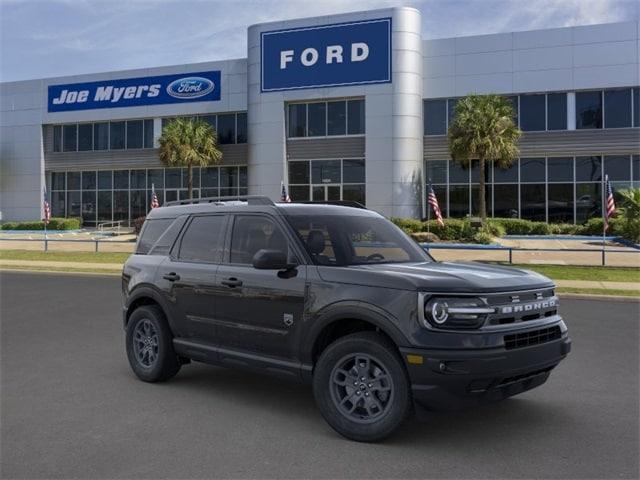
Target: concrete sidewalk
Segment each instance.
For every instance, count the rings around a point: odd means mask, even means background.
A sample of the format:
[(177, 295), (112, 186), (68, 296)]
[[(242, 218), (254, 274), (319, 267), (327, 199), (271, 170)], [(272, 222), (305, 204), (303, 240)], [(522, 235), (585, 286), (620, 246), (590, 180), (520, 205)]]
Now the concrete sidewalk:
[[(4, 259), (0, 261), (0, 268), (12, 269), (11, 268), (42, 270), (47, 269), (54, 270), (59, 269), (63, 270), (67, 269), (101, 273), (120, 273), (122, 270), (122, 264), (116, 263), (99, 263), (77, 262), (55, 261), (40, 261)], [(555, 282), (558, 287), (568, 288), (617, 290), (640, 291), (640, 282), (614, 282), (571, 280), (556, 280)]]

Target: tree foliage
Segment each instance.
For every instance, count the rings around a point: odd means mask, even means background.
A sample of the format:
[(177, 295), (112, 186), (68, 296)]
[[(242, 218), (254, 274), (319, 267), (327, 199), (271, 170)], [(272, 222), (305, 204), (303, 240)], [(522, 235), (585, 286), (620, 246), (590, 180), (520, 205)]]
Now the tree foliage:
[(209, 124), (200, 119), (176, 118), (168, 123), (163, 129), (162, 135), (159, 139), (159, 156), (162, 163), (168, 167), (186, 167), (188, 175), (188, 198), (192, 198), (193, 183), (192, 178), (193, 166), (203, 167), (218, 164), (222, 158), (222, 153), (218, 147), (216, 132)]

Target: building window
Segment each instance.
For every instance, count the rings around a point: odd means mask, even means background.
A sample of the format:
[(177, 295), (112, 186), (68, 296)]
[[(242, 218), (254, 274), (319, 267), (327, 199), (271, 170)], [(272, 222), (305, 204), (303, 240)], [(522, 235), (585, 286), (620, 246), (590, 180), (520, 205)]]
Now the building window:
[(346, 135), (346, 102), (342, 101), (327, 102), (327, 127), (328, 131), (327, 134), (331, 136), (336, 135)]
[(145, 119), (144, 122), (144, 148), (153, 148), (154, 123), (153, 119)]
[(66, 152), (77, 151), (77, 124), (72, 124), (68, 125), (63, 125), (63, 150)]
[(547, 130), (567, 130), (567, 93), (551, 93), (547, 95)]
[(632, 126), (632, 96), (631, 89), (623, 89), (619, 90), (604, 90), (604, 110), (605, 114), (604, 125), (605, 128), (623, 128)]
[(447, 184), (447, 160), (428, 160), (426, 163), (426, 178), (427, 183), (438, 184)]
[(288, 138), (337, 136), (344, 135), (359, 135), (365, 133), (365, 123), (364, 100), (359, 99), (355, 100), (346, 100), (289, 104), (287, 108), (287, 126)]
[(334, 160), (293, 160), (288, 162), (289, 194), (294, 201), (327, 201), (336, 200), (355, 201), (364, 205), (366, 201), (366, 189), (365, 184), (366, 176), (364, 159), (338, 159)]
[(545, 158), (522, 158), (520, 161), (520, 174), (521, 182), (533, 183), (538, 182), (546, 182), (546, 173)]
[(109, 147), (109, 122), (102, 122), (100, 123), (95, 123), (93, 128), (94, 138), (94, 150), (107, 150)]
[(604, 173), (608, 176), (610, 181), (618, 181), (631, 182), (631, 163), (629, 155), (622, 155), (620, 156), (604, 156)]
[(445, 135), (447, 132), (447, 100), (424, 100), (424, 129), (425, 135)]
[(449, 216), (460, 218), (469, 215), (470, 203), (470, 196), (469, 185), (449, 185)]
[(53, 128), (53, 152), (61, 152), (62, 150), (62, 126), (60, 125), (55, 125)]
[(455, 119), (455, 113), (457, 105), (459, 99), (455, 98), (451, 98), (447, 100), (447, 125), (451, 125)]
[(520, 186), (521, 192), (521, 200), (520, 204), (521, 218), (536, 221), (546, 221), (546, 187), (544, 183), (540, 184), (523, 184)]
[(311, 103), (307, 105), (307, 119), (308, 123), (307, 132), (307, 136), (311, 137), (318, 136), (326, 136), (327, 133), (326, 126), (327, 119), (326, 114), (326, 103)]
[(520, 128), (524, 131), (542, 131), (546, 130), (546, 94), (535, 94), (533, 95), (520, 95)]
[(144, 141), (144, 124), (142, 120), (137, 120), (133, 121), (126, 121), (126, 149), (139, 149), (143, 147)]
[(298, 137), (306, 137), (307, 133), (306, 124), (306, 114), (307, 104), (291, 104), (288, 107), (289, 116), (288, 114), (288, 127), (289, 137), (295, 138)]
[(573, 223), (574, 219), (574, 183), (559, 183), (557, 184), (551, 183), (547, 185), (548, 191), (548, 221), (556, 223)]
[(125, 149), (125, 122), (123, 121), (121, 122), (110, 122), (110, 149), (114, 150)]
[(90, 124), (78, 124), (78, 151), (89, 151), (93, 150), (93, 124), (89, 123)]
[(588, 92), (576, 92), (576, 129), (598, 129), (602, 128), (602, 91), (590, 91)]
[(223, 114), (218, 116), (218, 121), (217, 119), (218, 129), (217, 131), (218, 135), (218, 142), (221, 144), (231, 144), (235, 143), (235, 114)]
[(494, 205), (493, 212), (495, 217), (506, 218), (519, 218), (519, 203), (518, 184), (494, 184)]
[(634, 127), (640, 127), (640, 88), (637, 87), (633, 89), (632, 97), (633, 95), (633, 107)]
[(581, 183), (576, 184), (576, 223), (580, 224), (585, 223), (589, 218), (601, 218), (601, 183)]
[(548, 182), (574, 182), (574, 162), (572, 157), (551, 157), (547, 159), (547, 168)]
[(247, 112), (243, 113), (237, 113), (237, 130), (236, 143), (240, 144), (243, 143), (247, 143), (248, 134), (247, 121)]
[(356, 100), (347, 100), (347, 133), (350, 135), (357, 135), (365, 133), (365, 103), (364, 99), (360, 99)]
[(602, 178), (601, 168), (601, 157), (597, 156), (586, 156), (582, 157), (576, 157), (576, 182), (600, 182)]
[(113, 186), (113, 180), (112, 182), (113, 173), (110, 169), (105, 171), (98, 171), (98, 190), (111, 190)]

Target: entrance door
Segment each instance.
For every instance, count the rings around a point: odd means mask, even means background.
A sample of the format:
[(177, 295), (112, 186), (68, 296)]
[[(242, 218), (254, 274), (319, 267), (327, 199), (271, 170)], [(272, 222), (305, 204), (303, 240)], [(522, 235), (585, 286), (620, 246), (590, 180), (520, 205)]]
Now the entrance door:
[(341, 187), (338, 185), (312, 185), (312, 201), (341, 201)]

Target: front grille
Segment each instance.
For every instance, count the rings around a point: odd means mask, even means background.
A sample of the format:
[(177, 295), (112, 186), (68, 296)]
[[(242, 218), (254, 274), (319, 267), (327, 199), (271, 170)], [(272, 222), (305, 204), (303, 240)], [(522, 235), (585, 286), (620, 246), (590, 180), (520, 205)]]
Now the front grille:
[(546, 343), (561, 338), (561, 331), (559, 325), (547, 328), (526, 332), (507, 335), (504, 336), (504, 343), (507, 350), (526, 347)]
[(553, 366), (546, 368), (511, 377), (507, 377), (500, 381), (496, 388), (504, 387), (512, 384), (525, 381), (531, 379), (540, 375), (546, 374), (552, 370), (555, 367)]
[(548, 288), (546, 289), (522, 292), (514, 292), (510, 294), (500, 294), (488, 295), (486, 298), (488, 305), (496, 308), (495, 313), (490, 314), (487, 319), (486, 325), (506, 325), (537, 320), (552, 316), (557, 314), (557, 310), (558, 300), (553, 289)]

